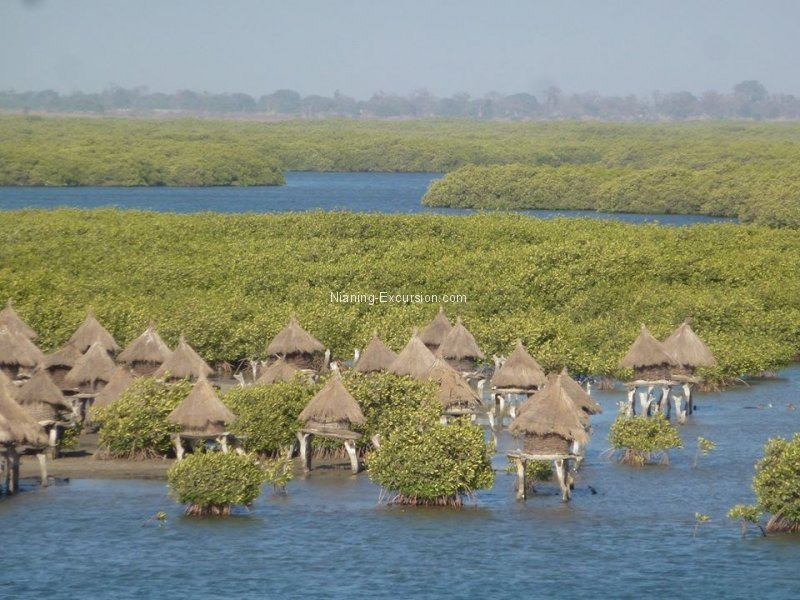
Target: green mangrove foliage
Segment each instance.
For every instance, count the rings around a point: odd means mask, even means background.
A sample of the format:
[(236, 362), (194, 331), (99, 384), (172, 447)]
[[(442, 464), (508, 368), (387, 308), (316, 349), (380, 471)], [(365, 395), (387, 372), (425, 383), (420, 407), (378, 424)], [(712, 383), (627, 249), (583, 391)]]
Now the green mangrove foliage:
[[(781, 230), (728, 223), (676, 228), (582, 219), (541, 220), (517, 215), (383, 215), (316, 212), (272, 215), (168, 214), (128, 210), (7, 211), (0, 214), (0, 302), (11, 297), (19, 314), (40, 334), (37, 342), (45, 352), (60, 348), (83, 320), (89, 307), (123, 347), (139, 335), (153, 318), (164, 340), (173, 348), (182, 335), (209, 362), (265, 358), (268, 343), (296, 310), (302, 324), (341, 358), (366, 345), (375, 329), (394, 351), (404, 347), (413, 326), (422, 326), (435, 316), (444, 295), (463, 294), (465, 302), (444, 304), (450, 319), (460, 315), (487, 356), (508, 354), (520, 337), (545, 369), (568, 367), (570, 372), (624, 377), (616, 367), (644, 322), (658, 339), (665, 339), (686, 316), (693, 316), (692, 328), (706, 341), (720, 364), (704, 373), (716, 381), (781, 368), (800, 353), (800, 237)], [(374, 304), (331, 301), (331, 292), (377, 294)], [(424, 302), (377, 301), (379, 293), (431, 295)]]
[(744, 505), (740, 504), (732, 507), (727, 514), (727, 518), (734, 520), (738, 520), (740, 524), (741, 537), (744, 538), (750, 525), (757, 526), (763, 536), (767, 536), (764, 528), (761, 524), (762, 513), (756, 505)]
[(172, 448), (171, 435), (180, 428), (168, 422), (167, 417), (191, 392), (191, 384), (184, 380), (169, 384), (158, 382), (152, 378), (139, 378), (116, 401), (106, 407), (93, 411), (93, 421), (101, 424), (98, 443), (102, 451), (112, 458), (149, 458), (166, 455)]
[(485, 441), (482, 428), (466, 419), (459, 419), (448, 425), (422, 418), (416, 423), (411, 420), (400, 426), (382, 442), (380, 449), (370, 454), (367, 461), (369, 477), (380, 486), (388, 496), (389, 504), (401, 504), (435, 506), (462, 506), (464, 496), (471, 497), (477, 490), (490, 488), (494, 478), (489, 447)]
[(423, 200), (425, 205), (440, 207), (503, 209), (593, 210), (597, 211), (671, 214), (696, 214), (737, 217), (742, 221), (782, 227), (800, 227), (800, 180), (790, 163), (783, 160), (755, 160), (751, 163), (727, 159), (687, 165), (671, 164), (640, 167), (612, 166), (603, 163), (547, 165), (516, 164), (485, 166), (470, 165), (461, 168), (432, 183)]
[(682, 448), (682, 441), (676, 429), (661, 412), (652, 417), (640, 416), (627, 417), (621, 414), (616, 418), (611, 427), (608, 436), (613, 448), (622, 451), (619, 462), (636, 466), (642, 466), (652, 459), (660, 459), (662, 463), (668, 463), (668, 450), (672, 448)]
[(167, 473), (168, 485), (173, 496), (180, 504), (187, 504), (186, 514), (192, 516), (228, 516), (233, 505), (250, 506), (261, 492), (261, 486), (267, 481), (267, 475), (252, 455), (216, 452), (199, 452), (187, 455), (184, 460), (175, 462)]
[(780, 437), (771, 438), (764, 447), (764, 455), (755, 465), (756, 473), (753, 480), (753, 489), (756, 495), (756, 502), (759, 509), (771, 515), (765, 527), (767, 532), (800, 532), (800, 433), (795, 433), (791, 440)]

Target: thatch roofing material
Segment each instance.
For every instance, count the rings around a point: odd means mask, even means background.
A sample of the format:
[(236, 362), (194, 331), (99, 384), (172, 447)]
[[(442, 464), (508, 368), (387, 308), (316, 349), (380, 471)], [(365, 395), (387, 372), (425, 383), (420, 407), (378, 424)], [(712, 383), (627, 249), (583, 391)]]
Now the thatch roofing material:
[(91, 408), (100, 408), (108, 406), (118, 399), (133, 383), (135, 379), (128, 369), (123, 366), (118, 366), (113, 371), (106, 385), (96, 396)]
[(16, 393), (15, 399), (21, 406), (30, 406), (38, 404), (48, 404), (54, 407), (58, 407), (66, 409), (71, 409), (71, 405), (66, 401), (61, 391), (55, 384), (46, 370), (42, 369), (36, 372)]
[(275, 336), (267, 347), (267, 354), (272, 356), (277, 355), (281, 355), (285, 356), (295, 354), (304, 354), (308, 355), (324, 351), (325, 349), (324, 345), (306, 330), (301, 327), (295, 314), (292, 314), (288, 325)]
[(90, 346), (95, 343), (99, 343), (107, 353), (113, 353), (118, 352), (121, 348), (110, 333), (97, 321), (93, 311), (89, 311), (86, 317), (82, 323), (69, 339), (69, 343), (74, 343), (80, 352), (85, 353)]
[(32, 368), (44, 360), (44, 355), (29, 339), (11, 330), (4, 326), (0, 326), (0, 365), (5, 365)]
[(5, 308), (0, 311), (0, 326), (4, 326), (10, 330), (23, 336), (33, 341), (39, 336), (29, 325), (22, 320), (13, 308), (13, 304), (11, 299), (9, 299)]
[(47, 369), (52, 368), (72, 368), (76, 362), (82, 355), (75, 344), (69, 343), (59, 350), (45, 356), (42, 366)]
[(420, 335), (421, 341), (430, 348), (436, 349), (442, 344), (447, 336), (451, 332), (452, 327), (444, 311), (443, 307), (440, 307), (437, 315), (423, 330)]
[(236, 417), (220, 400), (211, 384), (203, 377), (196, 382), (191, 392), (167, 417), (170, 422), (180, 425), (183, 433), (195, 433), (218, 434), (225, 432), (228, 425), (232, 423)]
[(108, 382), (116, 366), (110, 357), (101, 342), (96, 342), (90, 346), (87, 352), (78, 359), (73, 367), (65, 376), (65, 382), (74, 385), (80, 385), (86, 383), (93, 384), (97, 381), (101, 381)]
[(260, 375), (255, 383), (264, 384), (271, 384), (279, 382), (285, 382), (292, 381), (301, 371), (296, 367), (282, 358), (279, 358)]
[(379, 338), (377, 332), (373, 332), (373, 336), (354, 368), (356, 372), (367, 373), (388, 370), (398, 355), (383, 343)]
[(557, 435), (567, 440), (574, 441), (584, 444), (588, 442), (589, 436), (585, 429), (586, 416), (575, 404), (568, 391), (564, 389), (561, 379), (556, 377), (554, 381), (529, 399), (529, 407), (514, 420), (509, 427), (509, 432), (515, 435), (538, 436)]
[(365, 418), (357, 402), (344, 386), (339, 375), (335, 373), (320, 391), (316, 394), (299, 415), (299, 420), (307, 423), (312, 422), (321, 425), (338, 425), (343, 423), (360, 424), (365, 423)]
[(491, 382), (492, 386), (498, 388), (532, 389), (542, 387), (546, 382), (546, 375), (540, 365), (526, 350), (521, 340), (517, 340), (515, 348), (503, 365), (493, 376)]
[(598, 414), (602, 414), (602, 408), (592, 396), (576, 381), (570, 377), (566, 367), (564, 367), (558, 377), (562, 386), (578, 408), (588, 415)]
[(462, 359), (467, 358), (478, 359), (485, 358), (484, 354), (480, 349), (477, 344), (474, 337), (466, 328), (459, 317), (456, 324), (451, 330), (438, 349), (440, 354), (447, 359)]
[(48, 438), (44, 430), (33, 417), (10, 397), (4, 388), (0, 385), (0, 443), (7, 444), (15, 444), (42, 447), (47, 445)]
[(663, 345), (671, 355), (677, 365), (694, 368), (699, 367), (711, 367), (717, 364), (716, 359), (706, 345), (692, 329), (687, 319), (667, 338)]
[(129, 344), (120, 354), (118, 358), (120, 362), (129, 364), (138, 363), (162, 364), (169, 358), (171, 351), (156, 330), (154, 323), (151, 322), (146, 331)]
[(437, 383), (439, 387), (437, 397), (441, 403), (445, 410), (455, 405), (468, 408), (473, 410), (482, 405), (481, 399), (478, 395), (461, 376), (458, 372), (441, 359), (437, 359), (436, 363), (431, 369), (429, 373), (429, 378)]
[(154, 373), (154, 377), (160, 377), (168, 373), (175, 379), (197, 379), (211, 375), (213, 371), (210, 367), (190, 345), (181, 337), (178, 345), (176, 348)]
[(15, 398), (18, 388), (14, 384), (10, 378), (0, 369), (0, 394), (4, 391), (11, 399)]
[(675, 364), (673, 358), (661, 342), (660, 342), (649, 332), (644, 324), (642, 324), (639, 336), (635, 340), (619, 364), (619, 368), (641, 368), (654, 366)]
[(415, 330), (410, 340), (390, 366), (388, 370), (398, 375), (406, 375), (418, 380), (424, 380), (428, 378), (430, 370), (436, 362), (436, 358), (421, 340)]

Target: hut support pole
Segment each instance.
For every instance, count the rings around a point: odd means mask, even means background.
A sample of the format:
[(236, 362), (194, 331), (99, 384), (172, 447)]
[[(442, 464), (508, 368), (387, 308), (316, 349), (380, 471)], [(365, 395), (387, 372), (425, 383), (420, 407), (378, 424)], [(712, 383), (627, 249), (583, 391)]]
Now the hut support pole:
[(41, 483), (42, 487), (47, 487), (48, 485), (47, 460), (47, 456), (45, 452), (41, 452), (36, 454), (40, 465)]
[(636, 387), (629, 387), (627, 395), (627, 399), (626, 416), (630, 417), (635, 415), (635, 397)]
[(56, 424), (51, 425), (48, 433), (49, 435), (47, 452), (52, 459), (58, 458), (58, 444), (60, 436), (60, 426)]
[(312, 458), (310, 445), (313, 435), (308, 433), (298, 432), (297, 435), (299, 441), (301, 461), (306, 472), (311, 471), (311, 458)]
[(10, 495), (17, 492), (19, 488), (20, 457), (15, 447), (13, 445), (8, 447), (7, 454), (7, 467), (8, 471), (7, 490)]
[(554, 460), (557, 478), (562, 492), (562, 501), (569, 502), (571, 498), (569, 467), (568, 460), (561, 459)]
[(380, 447), (380, 434), (374, 434), (370, 439), (370, 440), (372, 444), (375, 449), (379, 449)]
[(176, 457), (178, 461), (183, 460), (184, 455), (185, 451), (180, 434), (176, 434), (174, 440), (175, 447), (176, 451)]
[(356, 449), (355, 440), (345, 440), (344, 443), (345, 448), (349, 456), (351, 464), (351, 470), (353, 474), (357, 474), (359, 471), (359, 464)]
[(648, 416), (649, 412), (649, 405), (650, 401), (649, 396), (649, 388), (647, 391), (638, 391), (639, 409), (642, 416)]
[(221, 435), (217, 440), (220, 445), (221, 449), (223, 453), (228, 453), (229, 451), (227, 436), (228, 435)]
[(8, 493), (10, 466), (8, 456), (8, 448), (9, 447), (5, 446), (1, 448), (3, 452), (0, 462), (0, 466), (2, 469), (2, 478), (0, 481), (0, 485), (2, 485), (2, 492)]
[(688, 415), (693, 415), (693, 406), (692, 387), (692, 383), (687, 382), (682, 385), (687, 402), (687, 407), (686, 411)]
[(516, 499), (523, 502), (526, 498), (527, 485), (526, 478), (526, 462), (523, 458), (515, 457), (517, 477), (517, 482)]
[(683, 396), (678, 395), (673, 397), (673, 400), (675, 405), (676, 417), (679, 424), (684, 424), (686, 420), (686, 411), (683, 406)]
[(671, 415), (671, 408), (670, 399), (671, 387), (668, 385), (664, 385), (662, 388), (662, 392), (661, 397), (659, 402), (661, 411), (664, 413), (667, 419), (670, 419)]

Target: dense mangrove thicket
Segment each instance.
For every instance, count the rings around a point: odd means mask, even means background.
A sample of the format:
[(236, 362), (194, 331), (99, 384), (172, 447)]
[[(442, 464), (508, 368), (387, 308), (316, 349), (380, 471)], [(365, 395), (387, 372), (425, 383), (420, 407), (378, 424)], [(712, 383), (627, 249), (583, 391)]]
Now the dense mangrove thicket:
[[(424, 326), (437, 312), (443, 295), (464, 295), (466, 302), (445, 304), (449, 317), (461, 316), (487, 356), (510, 353), (518, 337), (547, 370), (567, 366), (571, 373), (618, 375), (617, 364), (644, 322), (655, 336), (663, 340), (687, 315), (720, 363), (708, 373), (714, 379), (756, 374), (788, 364), (800, 351), (800, 237), (785, 230), (729, 224), (699, 225), (677, 228), (582, 219), (542, 220), (514, 215), (376, 215), (320, 212), (271, 215), (168, 214), (131, 211), (66, 209), (3, 212), (0, 230), (0, 298), (13, 298), (17, 312), (39, 333), (38, 344), (47, 352), (64, 345), (92, 306), (98, 319), (124, 347), (154, 319), (165, 342), (173, 348), (182, 335), (208, 361), (266, 358), (266, 346), (295, 310), (303, 326), (332, 349), (334, 356), (347, 358), (368, 343), (375, 329), (396, 352), (406, 344), (413, 326)], [(334, 302), (331, 292), (374, 295), (374, 302)], [(419, 295), (420, 302), (399, 302), (401, 295)]]
[(737, 215), (744, 219), (779, 225), (798, 224), (798, 180), (795, 166), (800, 160), (800, 123), (721, 122), (650, 124), (559, 122), (512, 123), (453, 120), (365, 121), (335, 120), (302, 120), (271, 122), (250, 122), (182, 119), (164, 120), (5, 116), (0, 117), (0, 185), (249, 185), (281, 183), (281, 170), (344, 171), (450, 171), (466, 165), (507, 165), (501, 169), (461, 171), (433, 187), (425, 201), (432, 205), (508, 208), (580, 208), (643, 212), (697, 212), (716, 215)]

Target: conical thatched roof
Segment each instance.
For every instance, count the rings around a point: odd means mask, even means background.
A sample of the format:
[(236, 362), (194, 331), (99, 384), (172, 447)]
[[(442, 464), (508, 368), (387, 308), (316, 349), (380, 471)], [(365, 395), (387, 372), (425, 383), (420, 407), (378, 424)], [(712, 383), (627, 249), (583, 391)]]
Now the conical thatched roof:
[(312, 422), (316, 425), (340, 425), (344, 423), (361, 424), (365, 422), (365, 418), (357, 402), (344, 386), (339, 375), (335, 373), (320, 391), (316, 394), (299, 415), (299, 420), (307, 423)]
[(529, 389), (542, 387), (546, 381), (546, 376), (543, 370), (536, 360), (527, 352), (521, 340), (517, 340), (515, 348), (501, 367), (493, 376), (491, 382), (492, 386), (498, 388)]
[(301, 327), (295, 314), (293, 313), (290, 318), (290, 323), (274, 337), (267, 348), (267, 354), (272, 356), (277, 355), (287, 356), (293, 354), (312, 354), (324, 351), (326, 347), (307, 331)]
[(435, 365), (436, 358), (420, 339), (415, 329), (410, 340), (390, 366), (388, 370), (398, 375), (406, 375), (419, 380), (423, 380), (427, 379), (431, 368)]
[(120, 350), (120, 347), (111, 334), (99, 323), (95, 317), (94, 312), (90, 310), (82, 324), (78, 328), (69, 339), (69, 343), (74, 343), (80, 352), (85, 353), (90, 346), (95, 343), (99, 343), (107, 353), (114, 353)]
[(15, 396), (15, 400), (22, 406), (29, 406), (39, 404), (48, 404), (54, 407), (67, 409), (71, 409), (71, 405), (66, 401), (61, 391), (55, 384), (46, 370), (40, 369), (18, 390)]
[(423, 330), (420, 335), (421, 341), (430, 348), (436, 349), (442, 344), (447, 336), (451, 332), (452, 327), (444, 311), (443, 307), (440, 307), (437, 315)]
[(18, 389), (7, 375), (0, 369), (0, 392), (5, 392), (11, 399), (15, 398)]
[(597, 402), (578, 382), (571, 378), (565, 366), (558, 376), (558, 378), (562, 386), (579, 409), (589, 415), (598, 414), (602, 414), (602, 408)]
[(445, 409), (459, 407), (466, 409), (474, 410), (482, 405), (480, 398), (477, 394), (461, 376), (458, 372), (446, 363), (443, 359), (437, 358), (436, 362), (429, 372), (429, 378), (439, 385), (437, 397)]
[(89, 347), (88, 351), (79, 358), (73, 367), (65, 376), (65, 382), (72, 385), (80, 385), (85, 383), (94, 384), (95, 381), (103, 381), (108, 382), (116, 366), (110, 357), (101, 342), (96, 342)]
[(46, 355), (41, 365), (45, 368), (49, 368), (60, 367), (65, 368), (67, 367), (72, 368), (77, 360), (83, 355), (74, 344), (69, 343), (57, 351)]
[(181, 336), (178, 346), (154, 373), (154, 377), (162, 377), (168, 372), (172, 378), (179, 379), (198, 379), (202, 376), (206, 377), (212, 374), (213, 370)]
[(5, 365), (32, 368), (44, 360), (44, 355), (29, 339), (11, 330), (4, 326), (0, 325), (0, 365)]
[(656, 366), (667, 364), (673, 364), (673, 358), (661, 342), (660, 342), (649, 332), (644, 324), (642, 324), (639, 336), (635, 340), (626, 354), (619, 364), (619, 368), (638, 368)]
[(585, 428), (586, 416), (575, 404), (569, 393), (563, 386), (560, 378), (556, 377), (553, 382), (547, 385), (528, 400), (530, 404), (527, 409), (519, 414), (509, 427), (509, 432), (515, 435), (520, 435), (544, 437), (550, 435), (556, 435), (568, 441), (576, 441), (582, 444), (587, 443), (589, 438)]
[(439, 347), (439, 353), (444, 357), (448, 359), (458, 359), (471, 358), (476, 359), (485, 358), (485, 356), (478, 346), (472, 334), (466, 328), (459, 317), (455, 326), (453, 327)]
[(5, 308), (0, 311), (0, 326), (4, 326), (10, 330), (23, 336), (31, 340), (35, 340), (39, 335), (28, 325), (22, 320), (13, 308), (13, 304), (11, 299), (9, 299)]
[(93, 409), (106, 407), (118, 399), (135, 381), (134, 377), (126, 367), (122, 366), (118, 366), (113, 371), (106, 385), (95, 397), (92, 407)]
[(152, 321), (145, 332), (129, 344), (120, 354), (118, 358), (119, 361), (127, 364), (140, 363), (162, 364), (170, 357), (171, 351), (156, 330), (155, 325)]
[(356, 372), (367, 373), (388, 370), (398, 355), (383, 343), (379, 338), (377, 332), (373, 332), (373, 336), (354, 368)]
[(298, 368), (284, 360), (283, 358), (279, 358), (260, 375), (255, 383), (264, 384), (271, 384), (279, 382), (285, 382), (292, 381), (300, 371)]
[(706, 345), (691, 328), (687, 319), (671, 334), (663, 344), (665, 348), (671, 355), (677, 365), (694, 368), (699, 367), (710, 367), (716, 365), (717, 361)]
[(220, 400), (212, 386), (204, 376), (196, 382), (187, 398), (182, 401), (180, 405), (169, 414), (168, 420), (181, 426), (184, 433), (198, 433), (217, 434), (225, 432), (228, 425), (232, 423), (236, 417)]
[(0, 385), (0, 443), (24, 445), (40, 447), (47, 445), (48, 438), (44, 430), (32, 416), (8, 395), (4, 388)]

